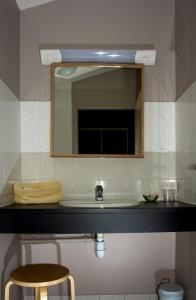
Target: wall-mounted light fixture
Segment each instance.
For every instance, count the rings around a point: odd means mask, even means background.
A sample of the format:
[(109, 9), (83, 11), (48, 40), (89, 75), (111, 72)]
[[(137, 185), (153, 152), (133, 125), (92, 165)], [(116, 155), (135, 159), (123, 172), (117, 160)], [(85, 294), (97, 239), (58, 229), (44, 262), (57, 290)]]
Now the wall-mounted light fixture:
[(82, 50), (76, 49), (41, 49), (40, 51), (41, 61), (43, 65), (51, 65), (52, 63), (69, 62), (82, 62), (117, 63), (132, 63), (148, 65), (154, 65), (156, 57), (156, 50), (117, 50), (119, 49), (110, 50), (80, 49)]

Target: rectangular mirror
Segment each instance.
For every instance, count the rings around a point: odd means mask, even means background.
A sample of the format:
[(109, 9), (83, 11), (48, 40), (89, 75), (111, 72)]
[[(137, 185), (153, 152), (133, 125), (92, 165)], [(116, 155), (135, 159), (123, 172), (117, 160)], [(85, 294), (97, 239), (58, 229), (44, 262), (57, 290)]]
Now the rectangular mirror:
[(57, 63), (52, 64), (51, 81), (51, 103), (52, 107), (51, 112), (51, 157), (143, 157), (144, 131), (143, 74), (143, 65), (124, 64), (118, 65), (113, 64), (109, 65), (97, 63)]

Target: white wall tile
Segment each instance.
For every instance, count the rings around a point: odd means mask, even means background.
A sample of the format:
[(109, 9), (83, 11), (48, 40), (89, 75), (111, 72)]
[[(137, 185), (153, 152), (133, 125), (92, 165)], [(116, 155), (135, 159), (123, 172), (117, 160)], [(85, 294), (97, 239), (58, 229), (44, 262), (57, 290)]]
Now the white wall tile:
[(74, 180), (73, 183), (73, 193), (78, 195), (81, 194), (91, 194), (93, 197), (95, 194), (95, 187), (97, 183), (97, 181), (88, 179), (83, 179), (85, 180)]
[(45, 101), (41, 102), (33, 101), (27, 102), (21, 102), (21, 152), (50, 152), (50, 102)]
[(176, 102), (176, 176), (181, 185), (181, 188), (179, 192), (179, 199), (189, 202), (195, 202), (195, 185), (196, 181), (195, 170), (196, 156), (195, 154), (196, 140), (195, 136), (196, 128), (196, 83), (195, 81), (184, 93)]
[(144, 148), (145, 152), (159, 152), (159, 112), (156, 111), (153, 106), (155, 105), (156, 107), (156, 102), (155, 104), (151, 102), (145, 102), (144, 109)]
[(196, 115), (196, 81), (194, 82), (193, 83), (191, 87), (191, 111), (192, 115)]
[(67, 180), (60, 179), (62, 180), (58, 180), (60, 181), (62, 185), (62, 189), (64, 194), (73, 194), (73, 181), (71, 180), (65, 179)]
[(20, 160), (20, 103), (16, 97), (3, 82), (4, 81), (0, 80), (0, 142), (0, 191), (1, 197), (0, 204), (5, 204), (8, 202), (10, 202), (11, 196), (6, 189), (9, 188), (9, 181), (11, 185), (13, 171), (17, 175), (20, 179), (20, 168), (18, 168), (18, 174), (16, 171), (16, 166), (19, 167), (18, 161)]
[(104, 180), (111, 179), (111, 180), (118, 179), (125, 179), (125, 173), (126, 159), (120, 158), (119, 159), (113, 158), (100, 158), (99, 161), (99, 178), (100, 180)]
[(149, 300), (158, 300), (158, 295), (156, 294), (150, 294), (149, 296)]
[[(50, 139), (50, 102), (44, 101), (42, 102), (30, 101), (28, 102), (21, 102), (21, 136), (22, 146), (21, 148), (22, 152), (49, 152)], [(145, 151), (150, 152), (160, 152), (160, 137), (162, 137), (162, 147), (165, 143), (165, 147), (166, 151), (175, 151), (174, 144), (168, 144), (168, 140), (172, 140), (175, 141), (175, 102), (167, 102), (163, 103), (157, 102), (145, 102)], [(29, 133), (31, 136), (31, 143), (28, 137)], [(161, 127), (161, 133), (160, 130), (160, 125)]]
[[(103, 184), (104, 192), (107, 193), (111, 194), (115, 193), (117, 194), (120, 193), (127, 193), (127, 182), (124, 180), (120, 180), (108, 179), (110, 180), (105, 180), (101, 181), (102, 186)], [(133, 195), (135, 194), (133, 190), (132, 193), (133, 191)]]
[(126, 179), (158, 179), (159, 177), (159, 171), (160, 157), (160, 153), (156, 152), (146, 152), (145, 155), (143, 159), (132, 159), (134, 160), (127, 159), (125, 163), (125, 175)]
[(72, 159), (64, 158), (51, 158), (48, 153), (44, 153), (39, 152), (41, 153), (22, 153), (21, 157), (22, 159), (21, 167), (22, 179), (25, 180), (30, 181), (37, 180), (35, 181), (44, 180), (58, 180), (63, 182), (68, 180), (72, 180), (73, 176), (72, 175)]
[(100, 295), (100, 296), (99, 300), (124, 300), (125, 298), (125, 296), (123, 295)]
[(149, 295), (147, 294), (138, 294), (134, 295), (125, 295), (125, 300), (149, 300)]
[(99, 162), (98, 158), (73, 158), (73, 180), (82, 179), (80, 178), (84, 179), (97, 180), (98, 178), (98, 162)]
[(77, 297), (76, 295), (76, 300), (99, 300), (99, 296), (97, 295), (78, 295)]
[[(65, 192), (71, 191), (77, 193), (85, 193), (94, 192), (95, 185), (99, 182), (104, 182), (104, 191), (111, 192), (113, 191), (121, 193), (129, 191), (133, 185), (132, 194), (136, 197), (141, 197), (143, 192), (142, 190), (146, 183), (138, 185), (138, 179), (148, 183), (149, 189), (152, 185), (151, 180), (156, 180), (174, 178), (175, 172), (175, 154), (171, 155), (171, 151), (174, 151), (175, 137), (174, 139), (175, 128), (173, 125), (175, 122), (175, 104), (168, 102), (164, 103), (154, 102), (145, 102), (145, 150), (146, 150), (144, 159), (90, 158), (50, 158), (49, 151), (49, 138), (50, 128), (49, 124), (50, 114), (50, 102), (30, 102), (21, 102), (21, 124), (22, 146), (22, 180), (40, 180), (55, 179), (62, 182)], [(69, 184), (65, 184), (68, 179)], [(128, 179), (129, 185), (126, 184)]]
[(51, 158), (48, 153), (44, 153), (44, 154), (47, 158), (48, 164), (50, 168), (50, 178), (59, 180), (62, 179), (66, 181), (67, 180), (72, 180), (73, 178), (73, 160), (70, 158)]
[(145, 142), (144, 147), (145, 145), (145, 151), (150, 152), (175, 152), (175, 102), (145, 102), (145, 121), (144, 132)]

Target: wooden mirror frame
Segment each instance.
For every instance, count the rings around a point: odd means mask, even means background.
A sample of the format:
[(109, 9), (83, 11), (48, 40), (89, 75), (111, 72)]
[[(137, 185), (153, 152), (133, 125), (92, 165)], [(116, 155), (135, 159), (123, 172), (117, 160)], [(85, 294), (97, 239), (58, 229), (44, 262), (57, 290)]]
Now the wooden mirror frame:
[[(142, 64), (133, 64), (115, 63), (117, 64), (111, 63), (113, 64), (107, 63), (55, 63), (51, 64), (51, 124), (50, 129), (51, 127), (50, 138), (50, 155), (51, 157), (74, 158), (97, 158), (101, 157), (112, 158), (143, 158), (144, 156), (144, 65)], [(130, 155), (128, 154), (87, 154), (66, 154), (68, 153), (61, 154), (55, 153), (54, 148), (54, 126), (55, 118), (54, 114), (55, 98), (55, 71), (56, 67), (76, 67), (85, 66), (98, 66), (109, 67), (116, 66), (128, 68), (136, 68), (141, 69), (141, 119), (140, 138), (141, 136), (140, 142), (140, 146), (141, 150), (139, 154)]]

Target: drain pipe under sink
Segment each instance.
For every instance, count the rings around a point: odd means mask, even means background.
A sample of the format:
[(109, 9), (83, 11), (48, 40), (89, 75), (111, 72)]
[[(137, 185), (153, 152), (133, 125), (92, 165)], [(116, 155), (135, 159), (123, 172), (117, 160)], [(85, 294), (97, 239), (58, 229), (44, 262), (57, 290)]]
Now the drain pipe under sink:
[(74, 235), (70, 236), (70, 235), (59, 236), (61, 237), (51, 235), (47, 236), (31, 235), (26, 236), (20, 235), (20, 243), (21, 245), (32, 244), (38, 244), (59, 243), (81, 241), (81, 242), (89, 240), (95, 241), (95, 248), (94, 246), (96, 256), (99, 258), (103, 258), (105, 254), (105, 249), (104, 234), (102, 233), (98, 233), (91, 235), (93, 234)]
[(104, 235), (103, 233), (96, 233), (95, 240), (96, 244), (95, 245), (95, 252), (97, 257), (99, 258), (103, 258), (105, 254), (105, 250)]

